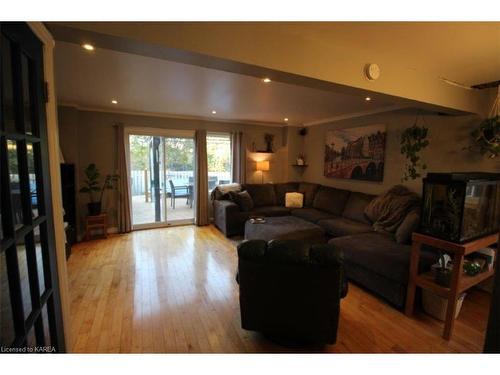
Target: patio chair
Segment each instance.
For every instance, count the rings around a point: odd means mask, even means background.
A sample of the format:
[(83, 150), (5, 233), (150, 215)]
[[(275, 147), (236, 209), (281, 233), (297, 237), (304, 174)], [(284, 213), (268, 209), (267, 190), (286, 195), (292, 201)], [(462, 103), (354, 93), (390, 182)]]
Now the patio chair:
[(169, 180), (170, 188), (171, 192), (170, 196), (171, 200), (171, 206), (174, 210), (175, 208), (175, 200), (177, 197), (182, 198), (186, 198), (186, 205), (190, 205), (191, 195), (192, 195), (188, 186), (174, 186), (173, 182), (170, 178)]

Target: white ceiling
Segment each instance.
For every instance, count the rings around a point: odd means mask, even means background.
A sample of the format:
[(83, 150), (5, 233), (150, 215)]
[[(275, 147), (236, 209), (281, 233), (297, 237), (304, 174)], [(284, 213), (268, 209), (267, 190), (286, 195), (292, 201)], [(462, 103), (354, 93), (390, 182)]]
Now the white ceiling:
[[(354, 114), (377, 112), (394, 107), (394, 103), (385, 98), (374, 96), (368, 103), (363, 96), (358, 97), (276, 82), (265, 84), (258, 78), (169, 61), (154, 58), (97, 48), (91, 52), (87, 52), (79, 45), (57, 41), (55, 52), (57, 93), (60, 104), (70, 104), (93, 109), (112, 110), (240, 121), (260, 123), (284, 124), (283, 118), (288, 117), (290, 126), (317, 122), (325, 119), (348, 116)], [(112, 98), (118, 100), (117, 106), (111, 103)], [(218, 111), (214, 116), (212, 110)]]

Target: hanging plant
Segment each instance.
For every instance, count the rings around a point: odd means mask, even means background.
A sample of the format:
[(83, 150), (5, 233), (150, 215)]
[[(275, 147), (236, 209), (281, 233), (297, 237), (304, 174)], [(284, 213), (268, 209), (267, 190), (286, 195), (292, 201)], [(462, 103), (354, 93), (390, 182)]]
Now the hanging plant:
[(475, 143), (478, 147), (481, 154), (484, 155), (488, 155), (489, 158), (495, 158), (500, 155), (500, 116), (496, 116), (491, 118), (486, 119), (479, 124), (478, 128), (474, 129), (471, 134)]
[[(481, 122), (476, 129), (470, 132), (476, 147), (468, 147), (469, 151), (479, 147), (479, 150), (482, 155), (486, 155), (490, 158), (497, 158), (500, 154), (500, 130), (499, 99), (499, 95), (497, 95), (490, 112), (489, 117)], [(499, 92), (500, 94), (500, 87)]]
[(405, 156), (407, 160), (406, 163), (403, 178), (402, 176), (402, 181), (414, 180), (421, 177), (420, 170), (425, 170), (428, 166), (424, 163), (423, 163), (419, 154), (424, 148), (428, 146), (429, 142), (427, 139), (428, 132), (428, 128), (417, 125), (418, 115), (414, 125), (404, 130), (401, 136), (401, 154)]

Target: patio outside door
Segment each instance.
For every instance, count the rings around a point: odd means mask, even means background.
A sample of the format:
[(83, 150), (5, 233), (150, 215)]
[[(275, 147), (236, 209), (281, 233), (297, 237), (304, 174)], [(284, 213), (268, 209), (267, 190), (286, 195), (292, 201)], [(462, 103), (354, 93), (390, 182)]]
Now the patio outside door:
[(129, 134), (130, 168), (132, 204), (132, 222), (134, 229), (139, 229), (171, 225), (189, 224), (194, 222), (194, 155), (195, 149), (193, 136), (187, 136), (184, 131), (177, 134), (169, 130), (168, 135), (159, 133), (151, 135), (147, 134), (133, 133)]

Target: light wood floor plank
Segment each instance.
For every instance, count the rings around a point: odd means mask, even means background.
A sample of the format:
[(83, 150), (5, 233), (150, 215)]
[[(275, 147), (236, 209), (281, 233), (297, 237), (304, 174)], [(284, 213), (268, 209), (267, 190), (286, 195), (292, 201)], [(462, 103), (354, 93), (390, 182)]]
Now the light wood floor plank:
[(484, 339), (490, 295), (475, 289), (468, 295), (450, 341), (441, 338), (443, 324), (422, 312), (417, 312), (412, 319), (356, 285), (351, 284), (348, 296), (342, 301), (337, 344), (323, 347), (286, 348), (273, 343), (258, 333), (242, 330), (239, 313), (238, 287), (235, 278), (237, 263), (236, 240), (227, 239), (214, 227), (184, 226), (133, 232), (125, 235), (114, 235), (107, 239), (80, 243), (74, 247), (68, 265), (71, 299), (71, 328), (74, 339), (73, 352), (105, 353), (117, 352), (126, 353), (257, 353), (261, 352), (280, 353), (303, 352), (362, 353), (404, 353), (481, 352)]

